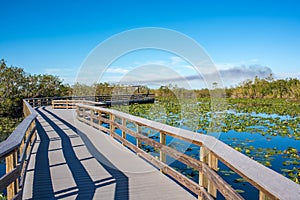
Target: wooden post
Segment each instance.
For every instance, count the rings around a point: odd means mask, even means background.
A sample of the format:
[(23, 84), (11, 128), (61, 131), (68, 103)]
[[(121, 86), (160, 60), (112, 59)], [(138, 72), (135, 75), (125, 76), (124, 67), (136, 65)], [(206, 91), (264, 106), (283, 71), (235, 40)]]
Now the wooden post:
[[(17, 151), (14, 151), (13, 153), (6, 157), (6, 173), (8, 173), (14, 169), (17, 165)], [(16, 195), (18, 186), (18, 179), (13, 182), (7, 187), (7, 198), (10, 199), (14, 199), (12, 198)]]
[[(126, 119), (124, 118), (122, 118), (122, 126), (126, 127)], [(126, 141), (126, 133), (122, 128), (122, 139), (123, 137)], [(122, 141), (123, 146), (125, 146), (123, 142)]]
[(41, 107), (41, 99), (38, 99), (38, 107)]
[(27, 117), (26, 110), (25, 106), (26, 108), (25, 103), (23, 100), (23, 114), (26, 118)]
[[(206, 147), (202, 146), (200, 149), (200, 161), (201, 161), (206, 164), (211, 168), (215, 170), (219, 169), (218, 168), (218, 160), (213, 153), (209, 151)], [(207, 188), (209, 194), (216, 198), (217, 194), (217, 190), (215, 186), (208, 180), (206, 176), (203, 172), (199, 172), (199, 183), (202, 187)], [(204, 199), (200, 196), (198, 196), (198, 199)]]
[[(12, 154), (6, 157), (6, 173), (8, 173), (13, 170), (13, 152)], [(7, 197), (8, 199), (12, 199), (14, 196), (15, 195), (14, 190), (14, 182), (10, 184), (7, 188)]]
[[(142, 134), (142, 127), (140, 125), (136, 124), (137, 133), (140, 134)], [(137, 137), (136, 139), (136, 145), (139, 149), (141, 146), (141, 142)]]
[[(215, 155), (211, 152), (209, 152), (208, 162), (208, 166), (216, 171), (218, 170), (218, 160)], [(213, 183), (210, 181), (208, 181), (208, 193), (212, 195), (212, 196), (216, 198), (217, 196), (217, 190)]]
[(111, 121), (110, 126), (110, 133), (111, 137), (113, 132), (114, 134), (115, 128), (113, 124), (115, 122), (115, 118), (114, 114), (110, 113), (110, 123)]
[(99, 110), (98, 112), (98, 122), (99, 129), (100, 131), (100, 127), (102, 126), (101, 116), (102, 118), (102, 114)]
[(79, 106), (76, 106), (76, 112), (77, 118), (81, 117), (78, 115), (80, 115), (79, 108), (80, 110)]
[(22, 140), (19, 150), (20, 154), (24, 151), (24, 146), (27, 136), (27, 132), (31, 131), (30, 130), (29, 128), (26, 132), (26, 135)]
[(260, 191), (259, 192), (259, 200), (270, 200), (274, 198), (269, 198), (264, 192)]
[[(18, 164), (18, 150), (16, 150), (13, 155), (14, 162), (13, 163), (13, 167), (16, 168)], [(15, 196), (18, 192), (19, 184), (19, 179), (17, 178), (14, 183), (14, 194)]]
[(92, 108), (90, 111), (90, 125), (93, 127), (94, 111)]
[[(166, 143), (166, 134), (165, 134), (161, 132), (160, 133), (160, 143), (164, 145), (165, 147)], [(166, 155), (161, 149), (160, 151), (160, 160), (161, 162), (166, 163)], [(163, 169), (160, 169), (161, 172), (163, 172)]]

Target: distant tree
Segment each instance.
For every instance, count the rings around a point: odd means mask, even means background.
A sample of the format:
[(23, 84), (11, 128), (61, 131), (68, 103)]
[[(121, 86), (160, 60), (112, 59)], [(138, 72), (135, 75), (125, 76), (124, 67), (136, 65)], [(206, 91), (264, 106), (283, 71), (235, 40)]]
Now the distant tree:
[(70, 95), (71, 89), (68, 85), (64, 85), (61, 80), (57, 77), (52, 75), (32, 75), (25, 73), (22, 68), (12, 66), (8, 67), (4, 59), (0, 59), (0, 64), (0, 116), (22, 116), (22, 98), (41, 97), (63, 96)]
[(26, 90), (25, 77), (25, 73), (22, 68), (12, 67), (7, 67), (5, 61), (2, 59), (0, 62), (0, 102), (1, 100), (0, 109), (0, 115), (6, 116), (13, 115), (18, 115), (21, 111), (22, 113), (22, 108), (20, 102), (21, 102)]
[(233, 88), (231, 88), (231, 97), (238, 98), (278, 98), (295, 99), (300, 100), (300, 81), (297, 79), (284, 79), (286, 80), (280, 79), (276, 80), (274, 79), (272, 74), (270, 74), (267, 78), (263, 79), (261, 79), (257, 77), (255, 77), (254, 81), (250, 80), (247, 80), (243, 82), (240, 86)]

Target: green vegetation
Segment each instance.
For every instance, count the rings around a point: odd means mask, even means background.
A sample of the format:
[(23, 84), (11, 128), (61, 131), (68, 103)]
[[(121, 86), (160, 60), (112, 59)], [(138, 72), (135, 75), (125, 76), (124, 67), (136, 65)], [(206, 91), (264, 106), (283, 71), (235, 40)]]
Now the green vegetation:
[(50, 75), (32, 75), (25, 72), (22, 68), (14, 67), (15, 66), (8, 67), (3, 59), (0, 62), (0, 128), (0, 142), (6, 139), (9, 135), (22, 120), (22, 99), (27, 98), (61, 96), (69, 95), (71, 90), (69, 86), (62, 84), (62, 81), (58, 77)]
[(58, 77), (50, 75), (35, 75), (27, 74), (22, 68), (14, 67), (15, 66), (8, 67), (3, 59), (0, 62), (0, 102), (1, 100), (0, 109), (0, 116), (5, 117), (18, 117), (22, 116), (22, 99), (25, 98), (60, 96), (69, 95), (70, 87), (67, 85), (62, 84), (62, 82)]
[(248, 80), (244, 81), (241, 85), (235, 88), (229, 89), (228, 89), (227, 93), (230, 97), (239, 98), (250, 98), (254, 99), (261, 98), (280, 98), (289, 99), (300, 100), (300, 81), (297, 79), (289, 79), (281, 80), (283, 79), (275, 80), (274, 79), (271, 73), (268, 78), (264, 79), (259, 79), (257, 76), (254, 81), (250, 80)]
[[(225, 88), (224, 92), (227, 98), (252, 99), (256, 101), (260, 99), (285, 99), (291, 101), (300, 101), (300, 80), (294, 78), (286, 79), (274, 79), (271, 73), (268, 78), (261, 79), (257, 77), (253, 80), (247, 80), (243, 82), (238, 86), (230, 88)], [(170, 97), (176, 95), (176, 97), (184, 97), (188, 98), (190, 97), (205, 98), (203, 97), (210, 98), (210, 91), (207, 89), (193, 90), (189, 90), (182, 88), (180, 88), (175, 85), (169, 85), (167, 86), (162, 86), (158, 89), (152, 90), (151, 92), (156, 94), (156, 96), (163, 97)], [(216, 91), (222, 89), (216, 88)], [(217, 88), (217, 82), (216, 85)]]
[(15, 128), (23, 119), (24, 118), (16, 118), (4, 117), (0, 117), (0, 142), (4, 140), (13, 132)]
[(0, 194), (0, 200), (7, 200), (7, 197), (5, 196), (1, 193)]

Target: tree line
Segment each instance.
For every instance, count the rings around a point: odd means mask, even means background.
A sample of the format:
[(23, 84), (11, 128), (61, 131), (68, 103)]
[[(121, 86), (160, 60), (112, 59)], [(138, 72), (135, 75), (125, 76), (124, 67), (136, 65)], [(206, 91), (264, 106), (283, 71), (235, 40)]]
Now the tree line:
[(300, 100), (300, 80), (299, 80), (295, 78), (283, 79), (274, 79), (272, 74), (270, 74), (268, 78), (261, 79), (257, 77), (253, 80), (247, 80), (242, 83), (238, 86), (234, 88), (227, 89), (227, 92), (230, 97), (237, 98), (253, 98), (251, 99), (260, 98), (282, 98), (287, 99)]
[(22, 99), (27, 98), (35, 98), (47, 96), (49, 97), (54, 96), (61, 96), (70, 95), (70, 86), (63, 84), (59, 77), (51, 75), (32, 75), (27, 73), (21, 68), (13, 66), (7, 66), (5, 61), (1, 58), (0, 63), (0, 116), (17, 117), (22, 116)]
[[(128, 94), (141, 93), (153, 93), (158, 97), (197, 98), (210, 97), (210, 91), (208, 89), (188, 90), (172, 84), (155, 89), (151, 89), (145, 86), (131, 87), (106, 83), (96, 83), (91, 86), (78, 83), (75, 83), (72, 87), (63, 83), (59, 77), (47, 74), (45, 75), (32, 75), (26, 72), (21, 68), (12, 66), (8, 67), (3, 59), (0, 62), (0, 116), (4, 116), (17, 117), (22, 115), (22, 99), (27, 98), (52, 97), (55, 96), (83, 96), (106, 95)], [(253, 99), (258, 98), (282, 98), (287, 99), (300, 100), (300, 80), (294, 78), (284, 79), (274, 79), (272, 73), (270, 76), (262, 79), (257, 77), (253, 80), (247, 80), (235, 87), (225, 89), (226, 98), (249, 98)], [(215, 82), (215, 90), (221, 90)]]
[[(271, 73), (267, 78), (263, 78), (255, 77), (253, 81), (249, 79), (239, 84), (238, 86), (230, 88), (225, 88), (225, 96), (228, 98), (249, 98), (254, 99), (261, 98), (259, 99), (270, 98), (275, 98), (295, 100), (300, 100), (300, 80), (295, 78), (281, 79), (274, 79)], [(195, 96), (198, 98), (210, 97), (212, 91), (210, 91), (206, 88), (204, 89), (192, 90), (188, 90), (171, 84), (167, 86), (161, 86), (160, 88), (151, 90), (152, 93), (156, 94), (156, 96), (170, 97), (174, 96), (179, 97), (185, 97), (187, 98)], [(215, 82), (215, 90), (224, 90), (217, 87), (219, 86)]]

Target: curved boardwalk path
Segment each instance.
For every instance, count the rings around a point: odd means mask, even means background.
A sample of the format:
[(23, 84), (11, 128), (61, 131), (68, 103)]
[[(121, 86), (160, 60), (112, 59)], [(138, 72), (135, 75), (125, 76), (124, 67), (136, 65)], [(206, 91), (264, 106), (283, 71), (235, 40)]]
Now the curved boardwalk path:
[(113, 139), (109, 136), (89, 126), (76, 120), (74, 110), (53, 110), (48, 107), (36, 109), (39, 115), (37, 122), (38, 138), (33, 150), (26, 174), (25, 185), (23, 199), (118, 199), (122, 200), (131, 199), (196, 199), (196, 198), (168, 177), (164, 175), (151, 165)]

